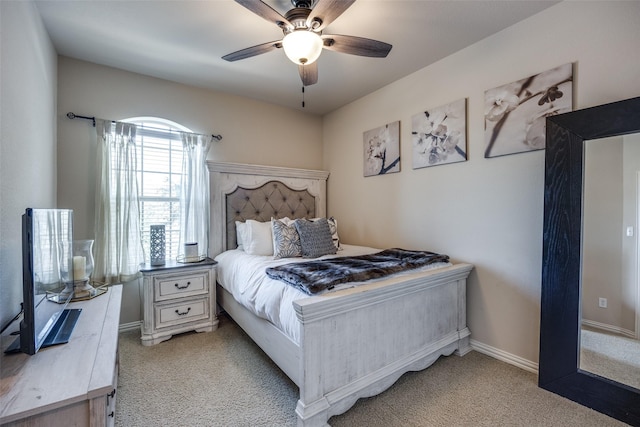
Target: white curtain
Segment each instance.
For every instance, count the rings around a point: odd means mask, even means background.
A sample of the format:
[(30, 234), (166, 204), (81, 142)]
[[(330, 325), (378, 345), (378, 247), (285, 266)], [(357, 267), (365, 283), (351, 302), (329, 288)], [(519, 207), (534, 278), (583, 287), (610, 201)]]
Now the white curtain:
[(184, 255), (184, 243), (198, 243), (198, 254), (207, 254), (209, 243), (208, 237), (209, 221), (209, 182), (206, 162), (207, 154), (211, 146), (211, 136), (188, 133), (181, 133), (183, 146), (182, 181), (180, 198), (181, 214), (181, 223), (180, 244), (178, 249), (179, 255)]
[(95, 222), (95, 262), (93, 280), (105, 283), (121, 283), (138, 278), (140, 265), (145, 260), (140, 229), (139, 195), (138, 188), (136, 144), (136, 128), (134, 124), (101, 120), (96, 120), (97, 136), (97, 172)]
[(63, 209), (33, 209), (31, 214), (32, 232), (31, 238), (33, 242), (32, 251), (32, 264), (31, 268), (36, 288), (36, 295), (43, 295), (47, 291), (59, 291), (70, 278), (72, 271), (72, 248), (71, 244), (73, 239), (72, 222), (73, 221), (71, 211)]

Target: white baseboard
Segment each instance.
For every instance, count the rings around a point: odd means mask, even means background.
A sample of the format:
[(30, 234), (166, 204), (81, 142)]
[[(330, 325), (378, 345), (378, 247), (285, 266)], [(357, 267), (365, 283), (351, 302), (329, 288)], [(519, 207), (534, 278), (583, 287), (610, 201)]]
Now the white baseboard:
[(119, 333), (135, 330), (139, 330), (141, 327), (141, 321), (135, 321), (137, 322), (133, 322), (122, 324), (120, 324), (119, 329)]
[(620, 335), (622, 335), (636, 340), (636, 335), (634, 331), (594, 321), (587, 320), (583, 319), (582, 321), (582, 325), (585, 326)]
[[(525, 370), (537, 374), (539, 364), (485, 344), (471, 338), (470, 345), (472, 349)], [(635, 332), (622, 328), (583, 319), (582, 324), (586, 326), (625, 336), (631, 338), (635, 338)]]
[(536, 363), (485, 344), (475, 340), (471, 339), (470, 342), (472, 349), (507, 363), (536, 374), (538, 373), (538, 364)]

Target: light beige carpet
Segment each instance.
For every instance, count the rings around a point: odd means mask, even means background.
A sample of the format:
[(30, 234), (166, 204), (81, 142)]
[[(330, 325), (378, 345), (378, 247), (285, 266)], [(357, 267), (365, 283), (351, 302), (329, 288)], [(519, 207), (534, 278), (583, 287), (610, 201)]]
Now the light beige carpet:
[[(127, 332), (120, 335), (120, 371), (115, 426), (296, 426), (295, 409), (299, 390), (229, 318), (222, 316), (218, 331), (200, 334), (193, 333), (183, 334), (152, 347), (142, 347), (138, 331)], [(380, 395), (359, 401), (347, 413), (330, 418), (331, 426), (491, 426), (622, 426), (620, 422), (537, 387), (537, 379), (535, 375), (476, 352), (472, 352), (463, 357), (454, 356), (444, 357), (424, 371), (405, 374), (397, 383)]]
[(613, 380), (640, 389), (640, 341), (604, 331), (586, 328), (582, 328), (581, 337), (580, 368), (584, 370)]

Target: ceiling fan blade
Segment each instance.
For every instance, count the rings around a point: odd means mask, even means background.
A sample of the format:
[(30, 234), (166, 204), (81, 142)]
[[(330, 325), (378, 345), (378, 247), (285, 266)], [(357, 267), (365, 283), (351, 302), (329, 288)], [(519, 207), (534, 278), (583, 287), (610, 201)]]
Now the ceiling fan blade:
[(293, 25), (283, 16), (278, 12), (262, 1), (260, 0), (234, 0), (239, 4), (266, 20), (276, 24), (277, 25), (282, 28), (284, 27), (293, 28)]
[(333, 51), (355, 55), (370, 57), (376, 57), (383, 58), (387, 56), (393, 45), (379, 41), (371, 39), (353, 36), (339, 35), (323, 35), (322, 38), (324, 42), (324, 48)]
[(304, 87), (305, 86), (309, 86), (317, 83), (318, 79), (318, 72), (317, 61), (311, 64), (305, 65), (298, 65), (299, 73)]
[(307, 19), (307, 26), (312, 27), (314, 19), (320, 22), (319, 26), (314, 28), (315, 31), (320, 31), (336, 19), (352, 5), (356, 0), (318, 0), (317, 4), (313, 8)]
[(278, 40), (254, 46), (237, 51), (226, 55), (221, 58), (230, 62), (240, 60), (262, 54), (273, 50), (282, 47), (282, 44), (280, 40)]

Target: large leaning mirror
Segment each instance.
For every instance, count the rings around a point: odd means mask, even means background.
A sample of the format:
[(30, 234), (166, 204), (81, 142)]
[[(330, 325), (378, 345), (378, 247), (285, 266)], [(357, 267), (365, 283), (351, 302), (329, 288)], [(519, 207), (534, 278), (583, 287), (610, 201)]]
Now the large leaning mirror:
[[(539, 375), (539, 386), (630, 424), (640, 426), (640, 386), (634, 366), (640, 361), (638, 350), (639, 298), (638, 226), (640, 213), (640, 137), (634, 134), (640, 132), (640, 97), (555, 116), (547, 118), (545, 166), (545, 193)], [(618, 359), (612, 366), (604, 366), (612, 359)]]
[(640, 320), (640, 279), (638, 257), (638, 226), (640, 218), (640, 133), (584, 141), (584, 156), (582, 240), (581, 325), (579, 369), (640, 389), (640, 338), (637, 324)]

